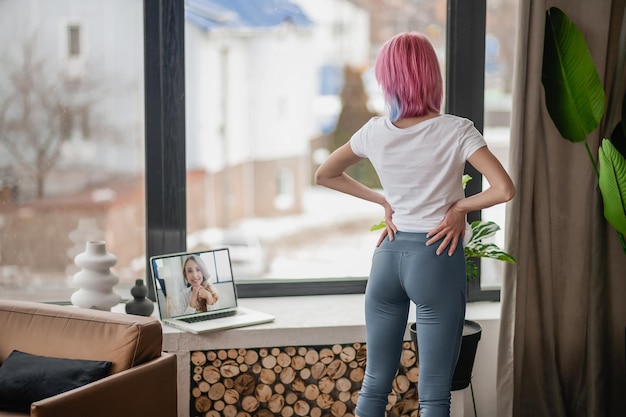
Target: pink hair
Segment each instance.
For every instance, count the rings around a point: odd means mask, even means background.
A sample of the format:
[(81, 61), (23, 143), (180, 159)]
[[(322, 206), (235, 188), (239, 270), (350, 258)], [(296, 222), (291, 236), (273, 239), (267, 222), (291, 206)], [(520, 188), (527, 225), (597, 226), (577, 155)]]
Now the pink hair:
[(379, 51), (375, 66), (375, 75), (382, 88), (386, 102), (390, 109), (390, 119), (394, 121), (407, 117), (422, 116), (432, 112), (439, 113), (443, 94), (443, 83), (438, 59), (431, 43), (424, 35), (416, 32), (407, 32), (396, 35), (385, 43)]

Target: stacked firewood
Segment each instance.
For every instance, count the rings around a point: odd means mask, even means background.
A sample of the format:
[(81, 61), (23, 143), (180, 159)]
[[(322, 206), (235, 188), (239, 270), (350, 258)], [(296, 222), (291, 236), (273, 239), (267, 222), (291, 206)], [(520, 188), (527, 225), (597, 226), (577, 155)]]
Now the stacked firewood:
[[(366, 366), (366, 345), (359, 343), (354, 344), (311, 347), (284, 347), (245, 349), (226, 349), (211, 351), (195, 351), (191, 353), (192, 381), (191, 415), (206, 417), (352, 417)], [(417, 383), (418, 371), (415, 352), (411, 342), (404, 342), (399, 370), (394, 380), (387, 410), (387, 417), (418, 417)]]

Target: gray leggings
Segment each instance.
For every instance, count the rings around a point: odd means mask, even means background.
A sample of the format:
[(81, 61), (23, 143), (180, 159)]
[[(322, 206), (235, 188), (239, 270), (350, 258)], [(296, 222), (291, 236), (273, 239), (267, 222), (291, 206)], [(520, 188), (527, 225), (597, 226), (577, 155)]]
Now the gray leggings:
[(356, 413), (359, 417), (383, 417), (394, 377), (398, 368), (411, 300), (416, 304), (416, 324), (419, 350), (419, 375), (418, 388), (421, 417), (448, 417), (450, 412), (450, 391), (452, 377), (460, 349), (466, 302), (465, 257), (461, 245), (450, 258), (445, 250), (441, 256), (434, 253), (438, 245), (426, 246), (426, 233), (399, 232), (392, 243), (387, 239), (375, 250), (365, 295), (366, 338), (367, 356), (364, 380), (359, 395)]

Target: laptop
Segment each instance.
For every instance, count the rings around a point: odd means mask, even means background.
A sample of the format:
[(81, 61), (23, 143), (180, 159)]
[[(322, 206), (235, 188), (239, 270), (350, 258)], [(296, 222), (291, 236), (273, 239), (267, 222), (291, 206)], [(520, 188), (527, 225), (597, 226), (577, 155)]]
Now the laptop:
[(194, 334), (271, 322), (276, 318), (269, 314), (239, 306), (230, 256), (229, 248), (222, 248), (195, 252), (175, 253), (150, 257), (151, 273), (155, 290), (160, 318), (163, 323)]

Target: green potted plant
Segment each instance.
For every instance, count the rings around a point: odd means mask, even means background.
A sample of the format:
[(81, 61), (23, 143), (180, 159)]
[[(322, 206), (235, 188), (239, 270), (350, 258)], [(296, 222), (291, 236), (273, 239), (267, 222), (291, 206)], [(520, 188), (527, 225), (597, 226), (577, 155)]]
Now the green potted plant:
[(553, 7), (546, 12), (546, 19), (542, 75), (547, 110), (552, 120), (563, 138), (574, 143), (583, 142), (597, 178), (604, 206), (604, 218), (616, 229), (623, 250), (626, 255), (626, 241), (624, 237), (626, 233), (626, 160), (624, 156), (626, 145), (626, 94), (623, 98), (621, 120), (613, 131), (610, 139), (604, 138), (598, 150), (598, 167), (595, 161), (586, 136), (597, 128), (605, 112), (605, 93), (584, 37), (578, 29), (560, 9)]

